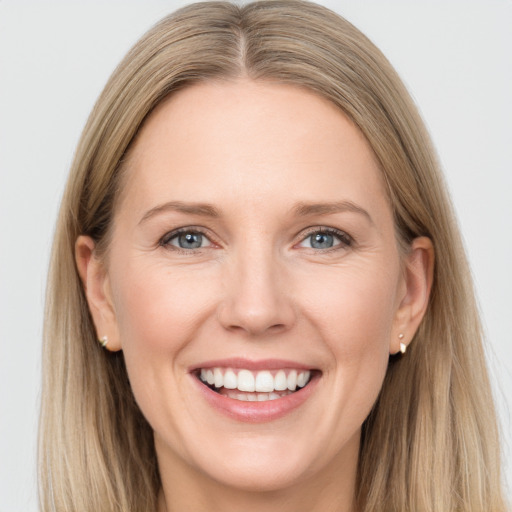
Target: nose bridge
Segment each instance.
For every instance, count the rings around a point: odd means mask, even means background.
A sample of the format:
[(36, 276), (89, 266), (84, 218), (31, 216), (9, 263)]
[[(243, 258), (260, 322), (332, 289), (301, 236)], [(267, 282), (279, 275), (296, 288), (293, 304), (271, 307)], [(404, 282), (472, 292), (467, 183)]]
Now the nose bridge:
[(271, 331), (285, 330), (290, 327), (294, 320), (293, 305), (288, 295), (285, 276), (282, 270), (282, 262), (280, 262), (270, 241), (256, 243), (252, 240), (240, 246), (232, 256), (229, 267), (224, 275), (226, 296), (220, 308), (220, 319), (225, 328), (233, 330), (242, 330), (252, 335), (261, 334)]

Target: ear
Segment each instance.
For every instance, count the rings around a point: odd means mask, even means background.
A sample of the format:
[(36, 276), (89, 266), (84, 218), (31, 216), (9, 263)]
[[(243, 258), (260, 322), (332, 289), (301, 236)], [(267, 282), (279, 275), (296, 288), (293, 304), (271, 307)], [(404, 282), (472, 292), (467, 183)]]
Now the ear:
[(79, 236), (75, 244), (75, 258), (79, 274), (83, 285), (89, 308), (96, 330), (98, 340), (106, 336), (108, 341), (105, 347), (110, 351), (117, 351), (121, 349), (115, 311), (112, 299), (109, 277), (103, 261), (99, 259), (95, 253), (95, 243), (90, 236)]
[(431, 240), (427, 237), (419, 237), (413, 240), (409, 252), (405, 257), (403, 275), (403, 279), (399, 307), (396, 313), (392, 336), (390, 344), (390, 354), (399, 353), (402, 342), (406, 348), (413, 338), (427, 309), (433, 280), (434, 258), (434, 250)]

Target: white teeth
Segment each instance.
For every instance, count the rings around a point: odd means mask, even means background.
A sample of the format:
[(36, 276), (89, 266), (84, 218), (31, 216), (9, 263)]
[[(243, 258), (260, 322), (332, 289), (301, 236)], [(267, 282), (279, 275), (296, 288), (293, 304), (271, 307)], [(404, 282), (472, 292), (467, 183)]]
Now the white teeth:
[(240, 370), (238, 373), (238, 386), (237, 386), (240, 391), (255, 392), (255, 379), (251, 371), (247, 370)]
[[(264, 370), (255, 372), (245, 369), (226, 369), (219, 367), (214, 368), (201, 369), (199, 375), (201, 380), (218, 389), (223, 387), (227, 390), (237, 390), (242, 392), (243, 398), (239, 398), (230, 394), (230, 397), (242, 400), (260, 401), (276, 399), (283, 396), (283, 391), (293, 392), (298, 388), (302, 388), (309, 382), (311, 375), (311, 371), (283, 370), (276, 371), (273, 376), (272, 371)], [(252, 396), (251, 398), (251, 393), (258, 394), (258, 397)]]
[(264, 401), (275, 400), (285, 396), (293, 392), (288, 390), (282, 392), (274, 393), (249, 393), (235, 392), (231, 390), (225, 394), (228, 398), (235, 399), (241, 401)]
[(221, 368), (215, 368), (214, 371), (214, 384), (216, 388), (218, 388), (223, 387), (224, 383), (224, 378), (221, 370), (219, 369)]
[(297, 379), (297, 386), (302, 387), (306, 384), (306, 373), (304, 372), (302, 372), (298, 374)]
[(297, 373), (294, 369), (289, 374), (287, 378), (287, 386), (289, 390), (293, 391), (296, 389), (297, 383)]
[(287, 378), (285, 373), (283, 370), (279, 370), (274, 379), (274, 388), (275, 390), (282, 391), (287, 389)]
[(274, 379), (269, 371), (261, 371), (257, 373), (255, 381), (255, 391), (260, 392), (270, 392), (274, 391)]
[(224, 376), (224, 387), (227, 389), (237, 389), (237, 385), (238, 383), (236, 374), (231, 370), (227, 370)]

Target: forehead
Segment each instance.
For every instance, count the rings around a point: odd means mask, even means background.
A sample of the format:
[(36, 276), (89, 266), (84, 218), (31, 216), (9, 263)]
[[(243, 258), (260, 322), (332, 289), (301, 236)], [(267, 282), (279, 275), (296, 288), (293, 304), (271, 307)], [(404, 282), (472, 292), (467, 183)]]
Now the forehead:
[(376, 200), (387, 203), (383, 178), (374, 154), (365, 138), (349, 119), (331, 102), (298, 86), (241, 80), (199, 83), (174, 93), (156, 108), (142, 127), (130, 151), (122, 196), (131, 202), (130, 208), (150, 208), (154, 203), (185, 199), (217, 203), (237, 199), (248, 206), (271, 201), (283, 204), (294, 201), (338, 201), (347, 193), (354, 200), (370, 203)]

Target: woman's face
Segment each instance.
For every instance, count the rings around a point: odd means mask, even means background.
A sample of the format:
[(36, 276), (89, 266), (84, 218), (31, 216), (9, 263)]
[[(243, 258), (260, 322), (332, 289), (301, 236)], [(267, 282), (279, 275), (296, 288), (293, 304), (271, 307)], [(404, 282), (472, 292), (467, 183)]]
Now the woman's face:
[(410, 309), (416, 292), (411, 289), (407, 259), (399, 256), (391, 211), (378, 163), (364, 137), (336, 107), (318, 96), (297, 87), (241, 80), (194, 85), (173, 95), (154, 111), (143, 127), (129, 155), (121, 198), (115, 213), (113, 235), (104, 272), (91, 273), (89, 295), (98, 335), (108, 334), (111, 349), (122, 348), (135, 398), (154, 431), (161, 472), (197, 474), (239, 488), (262, 490), (284, 488), (334, 471), (354, 477), (361, 428), (382, 386), (390, 352), (397, 352), (400, 332), (405, 332), (405, 342), (413, 336)]

